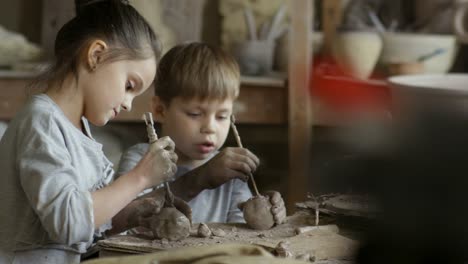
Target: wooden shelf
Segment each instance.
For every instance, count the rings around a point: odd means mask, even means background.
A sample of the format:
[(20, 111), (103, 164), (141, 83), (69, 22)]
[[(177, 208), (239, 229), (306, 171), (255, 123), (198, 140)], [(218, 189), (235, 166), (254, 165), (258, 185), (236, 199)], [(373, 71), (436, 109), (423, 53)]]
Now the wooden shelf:
[[(287, 92), (285, 79), (279, 78), (263, 77), (259, 78), (255, 77), (242, 77), (242, 81), (240, 95), (234, 106), (234, 112), (239, 123), (258, 124), (287, 124)], [(29, 96), (35, 92), (27, 86), (33, 79), (35, 75), (34, 73), (0, 71), (0, 119), (5, 120), (10, 120), (24, 104)], [(133, 103), (133, 108), (131, 112), (123, 112), (112, 122), (141, 122), (143, 113), (150, 110), (151, 97), (155, 94), (151, 86), (145, 93), (135, 99)]]

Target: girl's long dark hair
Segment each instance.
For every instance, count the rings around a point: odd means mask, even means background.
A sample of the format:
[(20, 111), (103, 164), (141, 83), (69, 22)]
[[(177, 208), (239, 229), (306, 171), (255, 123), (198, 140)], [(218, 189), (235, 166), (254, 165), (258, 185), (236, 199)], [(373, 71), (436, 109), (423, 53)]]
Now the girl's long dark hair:
[(161, 45), (158, 38), (148, 23), (128, 1), (118, 0), (75, 0), (75, 6), (76, 16), (64, 25), (57, 34), (54, 47), (54, 59), (48, 68), (36, 79), (36, 84), (43, 84), (62, 83), (65, 78), (69, 73), (73, 73), (78, 79), (78, 67), (82, 54), (93, 40), (100, 39), (104, 41), (109, 45), (109, 49), (100, 60), (99, 63), (102, 63), (125, 59), (144, 59), (155, 55), (157, 62), (161, 54)]

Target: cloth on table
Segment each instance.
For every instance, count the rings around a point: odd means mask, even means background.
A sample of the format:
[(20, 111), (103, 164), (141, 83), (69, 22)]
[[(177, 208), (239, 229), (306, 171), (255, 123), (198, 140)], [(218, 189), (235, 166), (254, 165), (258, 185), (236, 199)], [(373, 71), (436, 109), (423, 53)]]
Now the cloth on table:
[(276, 258), (270, 253), (260, 246), (240, 244), (222, 244), (218, 245), (212, 245), (177, 249), (148, 254), (122, 257), (115, 257), (91, 260), (83, 263), (88, 264), (116, 264), (123, 263), (144, 264), (173, 263), (184, 264), (182, 263), (201, 264), (215, 263), (220, 264), (247, 264), (252, 263), (259, 264), (263, 263), (268, 264), (274, 264), (278, 263), (293, 264), (310, 263), (292, 259)]

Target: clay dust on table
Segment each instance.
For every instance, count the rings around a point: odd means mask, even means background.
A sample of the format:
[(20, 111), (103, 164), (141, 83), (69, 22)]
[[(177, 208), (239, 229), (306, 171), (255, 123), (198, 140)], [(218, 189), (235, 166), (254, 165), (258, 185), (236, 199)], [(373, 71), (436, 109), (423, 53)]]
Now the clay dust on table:
[[(274, 227), (268, 230), (260, 231), (251, 229), (247, 224), (239, 223), (217, 223), (193, 224), (190, 232), (190, 236), (180, 241), (171, 241), (167, 239), (153, 239), (151, 232), (143, 233), (137, 235), (115, 236), (98, 242), (99, 246), (104, 249), (118, 251), (144, 253), (187, 247), (221, 244), (238, 243), (246, 243), (260, 245), (274, 254), (277, 247), (280, 242), (286, 242), (288, 246), (288, 250), (293, 257), (304, 257), (308, 255), (316, 260), (329, 259), (352, 259), (359, 242), (337, 234), (337, 226), (319, 226), (307, 232), (296, 234), (297, 228), (309, 227), (314, 225), (315, 219), (313, 215), (304, 212), (300, 212), (292, 216), (287, 217), (286, 223)], [(199, 225), (204, 225), (212, 232), (208, 237), (200, 236), (199, 231)]]

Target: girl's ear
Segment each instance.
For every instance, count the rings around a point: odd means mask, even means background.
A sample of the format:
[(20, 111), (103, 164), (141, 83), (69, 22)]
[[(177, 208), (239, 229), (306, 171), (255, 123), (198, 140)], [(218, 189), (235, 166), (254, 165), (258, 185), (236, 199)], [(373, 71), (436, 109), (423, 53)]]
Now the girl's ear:
[(108, 48), (107, 44), (103, 41), (98, 39), (93, 41), (92, 41), (88, 48), (87, 57), (87, 65), (91, 71), (95, 71), (97, 67), (100, 62), (101, 62), (103, 54)]
[(166, 111), (167, 111), (167, 106), (162, 100), (160, 97), (155, 95), (152, 98), (151, 106), (155, 121), (161, 123), (161, 124), (164, 123)]

